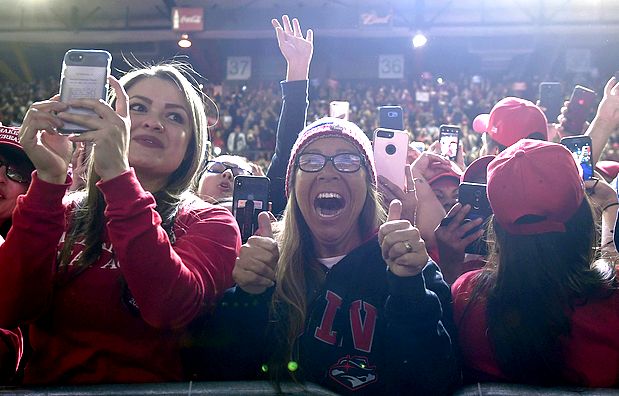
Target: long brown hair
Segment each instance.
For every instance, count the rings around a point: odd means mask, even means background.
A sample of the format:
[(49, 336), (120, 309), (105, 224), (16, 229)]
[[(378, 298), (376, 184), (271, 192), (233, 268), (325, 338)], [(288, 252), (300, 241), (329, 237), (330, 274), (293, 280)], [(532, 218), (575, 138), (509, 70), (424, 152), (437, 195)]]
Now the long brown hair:
[[(310, 287), (319, 286), (324, 280), (324, 273), (317, 262), (312, 240), (312, 234), (301, 212), (297, 199), (295, 190), (296, 166), (291, 175), (288, 199), (280, 230), (276, 231), (276, 236), (280, 252), (276, 276), (276, 287), (272, 301), (271, 312), (274, 335), (279, 345), (274, 354), (273, 359), (276, 370), (291, 359), (297, 359), (293, 350), (298, 336), (302, 334), (307, 316), (308, 294)], [(364, 205), (359, 218), (359, 228), (364, 239), (368, 238), (375, 233), (386, 217), (376, 188), (368, 173), (367, 187)], [(276, 377), (280, 374), (276, 371)]]
[(565, 383), (567, 377), (574, 383), (579, 382), (572, 373), (566, 373), (561, 338), (570, 335), (571, 327), (570, 315), (574, 307), (593, 299), (606, 297), (615, 286), (615, 275), (614, 268), (595, 261), (595, 248), (598, 239), (591, 207), (588, 200), (584, 199), (579, 209), (566, 224), (566, 233), (553, 232), (534, 235), (515, 235), (507, 233), (494, 219), (489, 229), (490, 254), (488, 263), (475, 279), (476, 283), (461, 321), (464, 321), (472, 305), (485, 298), (488, 333), (497, 361), (502, 371), (511, 381), (542, 385), (554, 385)]
[[(205, 98), (209, 100), (199, 89), (196, 82), (192, 77), (190, 66), (178, 63), (165, 63), (132, 70), (124, 75), (120, 80), (121, 85), (127, 90), (140, 81), (151, 78), (157, 78), (174, 83), (183, 94), (189, 109), (192, 134), (183, 159), (177, 169), (169, 176), (166, 184), (162, 189), (153, 193), (157, 203), (156, 208), (162, 219), (162, 226), (170, 238), (171, 244), (175, 242), (173, 227), (177, 212), (183, 201), (195, 199), (190, 192), (197, 184), (196, 177), (199, 167), (204, 161), (208, 139), (207, 122), (204, 103)], [(77, 191), (73, 197), (75, 206), (59, 257), (59, 268), (65, 271), (70, 263), (80, 269), (75, 274), (79, 273), (96, 261), (101, 255), (105, 221), (104, 213), (105, 205), (103, 196), (96, 184), (101, 178), (94, 172), (94, 153), (89, 158), (87, 183), (85, 191)], [(84, 241), (84, 251), (75, 261), (71, 262), (73, 246), (77, 241)], [(113, 106), (114, 98), (110, 97), (110, 102)]]

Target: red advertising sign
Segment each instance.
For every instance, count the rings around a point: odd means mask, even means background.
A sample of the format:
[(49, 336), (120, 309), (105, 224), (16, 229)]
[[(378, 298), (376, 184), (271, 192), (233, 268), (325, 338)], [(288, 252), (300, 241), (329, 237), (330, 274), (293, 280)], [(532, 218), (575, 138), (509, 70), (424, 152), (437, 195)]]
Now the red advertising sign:
[(204, 28), (204, 21), (203, 16), (204, 12), (203, 8), (174, 7), (172, 10), (172, 26), (174, 31), (180, 31), (184, 32), (195, 31), (202, 31)]

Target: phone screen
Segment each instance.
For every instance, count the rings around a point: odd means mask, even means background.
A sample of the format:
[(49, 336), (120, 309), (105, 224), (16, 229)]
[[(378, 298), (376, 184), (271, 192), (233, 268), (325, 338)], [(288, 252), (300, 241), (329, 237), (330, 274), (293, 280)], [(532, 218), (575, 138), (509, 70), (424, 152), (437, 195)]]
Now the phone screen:
[(441, 154), (446, 157), (447, 157), (452, 161), (456, 159), (458, 148), (459, 142), (460, 128), (456, 126), (441, 125), (440, 130), (440, 138)]
[(592, 152), (591, 139), (587, 136), (578, 136), (561, 139), (561, 143), (569, 149), (576, 163), (580, 165), (583, 171), (583, 180), (590, 180), (593, 176)]
[[(105, 99), (107, 92), (107, 77), (110, 72), (111, 55), (108, 52), (99, 50), (69, 50), (65, 55), (62, 67), (60, 90), (61, 101), (66, 102), (78, 99)], [(61, 131), (67, 133), (77, 133), (86, 131), (89, 129), (83, 126), (66, 122)], [(77, 107), (70, 107), (68, 112), (78, 114), (95, 115), (94, 111)]]
[(100, 83), (106, 80), (107, 71), (106, 68), (94, 66), (87, 66), (65, 65), (63, 73), (64, 78), (63, 93), (62, 101), (67, 101), (85, 98), (100, 98), (105, 97), (104, 91), (106, 86)]

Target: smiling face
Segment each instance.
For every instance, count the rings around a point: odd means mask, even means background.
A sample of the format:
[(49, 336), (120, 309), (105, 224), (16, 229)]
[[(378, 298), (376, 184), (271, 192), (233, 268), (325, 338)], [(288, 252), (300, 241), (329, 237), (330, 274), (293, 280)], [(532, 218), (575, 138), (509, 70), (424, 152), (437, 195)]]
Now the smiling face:
[[(297, 168), (295, 172), (294, 191), (301, 213), (311, 232), (314, 245), (318, 257), (330, 257), (346, 254), (361, 244), (362, 240), (359, 218), (364, 206), (368, 190), (368, 178), (366, 169), (362, 166), (358, 171), (350, 173), (340, 172), (334, 168), (332, 162), (328, 161), (322, 170), (315, 172), (305, 172)], [(358, 150), (345, 139), (328, 137), (318, 139), (310, 143), (304, 148), (303, 153), (318, 153), (329, 157), (342, 153), (350, 153), (359, 154)]]
[(180, 89), (172, 82), (156, 77), (142, 78), (128, 89), (130, 115), (131, 123), (131, 142), (129, 148), (129, 162), (139, 175), (157, 181), (160, 186), (165, 185), (167, 179), (180, 165), (187, 151), (188, 144), (192, 136), (191, 117), (188, 105)]

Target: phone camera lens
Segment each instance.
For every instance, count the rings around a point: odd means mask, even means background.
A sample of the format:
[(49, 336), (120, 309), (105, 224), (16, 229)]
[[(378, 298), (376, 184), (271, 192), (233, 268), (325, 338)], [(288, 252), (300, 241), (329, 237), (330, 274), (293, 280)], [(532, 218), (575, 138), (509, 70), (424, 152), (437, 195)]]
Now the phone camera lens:
[(392, 144), (390, 144), (385, 147), (385, 150), (388, 155), (392, 155), (395, 154), (396, 150), (396, 147)]
[(69, 57), (70, 60), (78, 62), (83, 60), (84, 58), (85, 57), (81, 54), (71, 54)]

